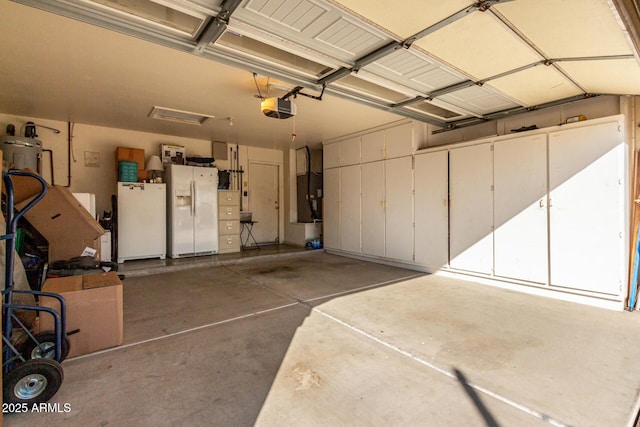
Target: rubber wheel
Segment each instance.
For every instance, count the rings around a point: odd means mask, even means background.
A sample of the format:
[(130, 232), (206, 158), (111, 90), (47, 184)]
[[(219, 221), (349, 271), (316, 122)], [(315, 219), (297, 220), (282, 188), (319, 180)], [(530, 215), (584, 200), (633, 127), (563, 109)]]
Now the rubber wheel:
[[(20, 350), (21, 354), (26, 360), (44, 358), (51, 359), (55, 359), (55, 348), (56, 337), (54, 332), (44, 332), (33, 335), (40, 344), (40, 347), (36, 343), (34, 340), (28, 339), (23, 345)], [(70, 344), (68, 338), (64, 337), (61, 343), (61, 357), (58, 362), (65, 360), (70, 350)], [(44, 351), (40, 348), (41, 346), (44, 350)]]
[(43, 403), (49, 401), (57, 392), (63, 381), (63, 371), (61, 365), (53, 359), (32, 359), (17, 365), (10, 371), (3, 376), (3, 403)]

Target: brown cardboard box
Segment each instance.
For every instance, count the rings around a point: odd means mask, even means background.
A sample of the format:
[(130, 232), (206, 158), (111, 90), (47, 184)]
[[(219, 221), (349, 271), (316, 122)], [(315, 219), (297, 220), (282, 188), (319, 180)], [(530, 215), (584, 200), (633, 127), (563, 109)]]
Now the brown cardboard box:
[[(26, 212), (25, 217), (29, 223), (49, 242), (49, 261), (64, 260), (80, 256), (86, 247), (96, 249), (99, 260), (99, 246), (95, 248), (97, 240), (105, 231), (100, 225), (72, 194), (66, 187), (54, 186), (49, 188), (43, 199)], [(18, 210), (23, 208), (29, 201), (24, 201), (17, 205)]]
[(116, 168), (119, 161), (123, 161), (136, 162), (138, 165), (138, 179), (140, 180), (147, 179), (147, 172), (145, 169), (145, 153), (144, 149), (140, 149), (124, 147), (117, 147), (116, 152)]
[[(122, 285), (116, 272), (103, 273), (47, 279), (44, 284), (42, 291), (58, 293), (66, 300), (66, 328), (67, 332), (79, 329), (78, 333), (69, 335), (70, 348), (69, 357), (77, 356), (120, 345), (123, 341), (123, 298)], [(54, 331), (54, 321), (51, 315), (45, 313), (40, 315), (39, 326), (41, 332)], [(56, 299), (49, 297), (40, 297), (40, 306), (52, 308), (59, 312), (59, 303)]]
[[(32, 177), (18, 176), (13, 175), (11, 178), (14, 188), (14, 203), (18, 204), (23, 201), (31, 198), (39, 194), (42, 190), (42, 185), (38, 180)], [(22, 172), (27, 172), (39, 175), (37, 172), (27, 168), (20, 170)], [(3, 185), (2, 194), (6, 194), (6, 191)]]

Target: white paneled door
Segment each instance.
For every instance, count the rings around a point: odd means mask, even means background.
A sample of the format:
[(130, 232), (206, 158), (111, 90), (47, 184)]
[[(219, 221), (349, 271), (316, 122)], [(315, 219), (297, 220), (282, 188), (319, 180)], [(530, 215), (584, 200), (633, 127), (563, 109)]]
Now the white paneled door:
[(360, 252), (361, 245), (360, 234), (360, 220), (361, 216), (360, 205), (360, 165), (354, 165), (339, 168), (340, 177), (339, 181), (340, 201), (340, 248), (345, 251), (354, 252)]
[(414, 235), (413, 224), (413, 166), (411, 157), (404, 157), (385, 161), (385, 237), (386, 243), (385, 252), (387, 258), (405, 261), (413, 261), (413, 239)]
[(620, 294), (626, 281), (626, 244), (625, 206), (626, 188), (625, 184), (626, 147), (624, 143), (623, 124), (614, 120), (606, 123), (558, 131), (549, 135), (549, 169), (550, 191), (549, 209), (550, 227), (551, 285), (586, 290), (608, 294)]
[(252, 233), (258, 243), (274, 243), (279, 241), (279, 166), (274, 164), (266, 164), (254, 162), (250, 162), (249, 166), (250, 180), (250, 205), (252, 213), (252, 219), (256, 222), (253, 227)]
[(510, 278), (541, 283), (548, 283), (547, 186), (547, 134), (539, 134), (494, 142), (494, 201), (495, 215), (494, 234), (495, 256), (495, 275)]
[(476, 145), (457, 148), (450, 150), (450, 267), (457, 269), (488, 274), (492, 274), (493, 262), (493, 210), (492, 185), (492, 150), (490, 142)]
[(415, 262), (435, 270), (448, 264), (448, 152), (444, 151), (415, 155), (415, 158), (415, 251)]
[(385, 170), (383, 161), (376, 162), (368, 163), (362, 165), (362, 196), (361, 200), (362, 206), (362, 254), (385, 257)]

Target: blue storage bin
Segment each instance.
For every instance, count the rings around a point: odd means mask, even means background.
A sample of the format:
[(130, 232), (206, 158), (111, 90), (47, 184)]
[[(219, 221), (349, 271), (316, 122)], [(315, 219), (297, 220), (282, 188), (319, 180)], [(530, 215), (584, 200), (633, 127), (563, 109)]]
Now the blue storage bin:
[(138, 182), (138, 166), (137, 162), (123, 161), (118, 162), (119, 170), (119, 182)]

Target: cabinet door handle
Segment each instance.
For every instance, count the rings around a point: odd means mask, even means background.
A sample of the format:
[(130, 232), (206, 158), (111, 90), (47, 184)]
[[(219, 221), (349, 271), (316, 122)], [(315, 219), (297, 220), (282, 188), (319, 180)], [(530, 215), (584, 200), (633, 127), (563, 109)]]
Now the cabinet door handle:
[(539, 207), (542, 208), (545, 206), (544, 203), (544, 199), (541, 199), (539, 203)]
[(552, 205), (553, 207), (552, 203), (552, 199), (549, 199), (548, 201), (548, 205), (551, 209)]

